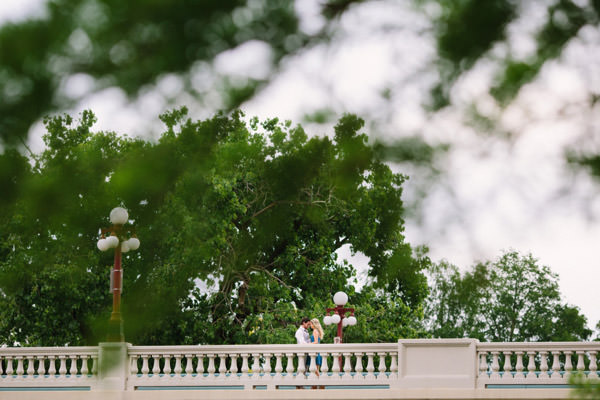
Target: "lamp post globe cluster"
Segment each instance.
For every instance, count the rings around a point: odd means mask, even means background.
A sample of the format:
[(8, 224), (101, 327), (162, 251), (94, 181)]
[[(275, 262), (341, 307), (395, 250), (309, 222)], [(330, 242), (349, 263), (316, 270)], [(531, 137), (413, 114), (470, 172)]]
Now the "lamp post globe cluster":
[(133, 228), (125, 226), (129, 220), (129, 216), (127, 210), (121, 207), (116, 207), (111, 211), (109, 216), (112, 226), (108, 228), (101, 228), (101, 237), (97, 243), (98, 250), (106, 251), (114, 248), (114, 265), (110, 277), (110, 290), (113, 295), (113, 308), (109, 322), (109, 341), (124, 342), (123, 323), (120, 311), (123, 273), (122, 266), (122, 254), (132, 250), (137, 250), (140, 245), (140, 241), (135, 235)]
[[(354, 308), (346, 308), (344, 307), (348, 301), (348, 296), (346, 293), (339, 291), (333, 296), (333, 300), (336, 305), (334, 308), (327, 308), (326, 315), (323, 319), (324, 325), (338, 324), (337, 335), (340, 344), (342, 342), (343, 327), (356, 325), (357, 321), (356, 317), (354, 316), (355, 310)], [(350, 312), (350, 317), (345, 315)]]

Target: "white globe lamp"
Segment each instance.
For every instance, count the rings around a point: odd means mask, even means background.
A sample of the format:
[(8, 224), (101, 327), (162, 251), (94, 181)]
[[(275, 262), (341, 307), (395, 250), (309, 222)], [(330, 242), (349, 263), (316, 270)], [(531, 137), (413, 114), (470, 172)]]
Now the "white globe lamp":
[(111, 236), (105, 239), (107, 244), (108, 244), (108, 248), (115, 248), (117, 247), (119, 243), (119, 239), (115, 236)]
[(98, 240), (97, 245), (98, 249), (101, 251), (107, 251), (109, 248), (109, 244), (105, 238), (101, 238), (103, 239)]
[(347, 325), (353, 326), (356, 325), (357, 321), (357, 320), (353, 315), (344, 320), (347, 321)]
[(348, 297), (346, 293), (340, 291), (340, 292), (335, 293), (333, 299), (335, 304), (339, 306), (343, 306), (347, 303), (348, 299)]
[(127, 244), (130, 250), (136, 250), (139, 248), (140, 244), (139, 238), (133, 237), (127, 241)]
[(336, 324), (338, 324), (339, 323), (341, 319), (339, 315), (337, 314), (333, 314), (335, 315), (331, 316), (331, 323)]
[(323, 321), (325, 325), (330, 325), (332, 323), (331, 318), (332, 317), (328, 315), (323, 318)]
[(128, 220), (128, 214), (127, 210), (121, 207), (117, 207), (110, 211), (110, 222), (116, 225), (121, 225), (125, 224)]

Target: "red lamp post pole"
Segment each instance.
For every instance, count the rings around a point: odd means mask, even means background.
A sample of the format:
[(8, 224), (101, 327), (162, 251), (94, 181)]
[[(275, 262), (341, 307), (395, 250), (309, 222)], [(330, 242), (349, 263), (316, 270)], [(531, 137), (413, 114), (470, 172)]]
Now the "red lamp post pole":
[(122, 279), (122, 265), (121, 267), (122, 256), (121, 247), (117, 246), (115, 249), (114, 260), (114, 267), (112, 272), (113, 276), (111, 290), (113, 294), (113, 308), (109, 323), (111, 327), (109, 340), (122, 342), (124, 341), (123, 324), (120, 311)]
[(349, 312), (353, 315), (354, 315), (355, 309), (353, 308), (347, 308), (338, 305), (334, 308), (327, 308), (326, 312), (328, 314), (331, 312), (340, 316), (340, 320), (337, 325), (337, 335), (340, 339), (340, 343), (343, 343), (342, 337), (343, 333), (343, 319), (345, 318), (345, 314)]

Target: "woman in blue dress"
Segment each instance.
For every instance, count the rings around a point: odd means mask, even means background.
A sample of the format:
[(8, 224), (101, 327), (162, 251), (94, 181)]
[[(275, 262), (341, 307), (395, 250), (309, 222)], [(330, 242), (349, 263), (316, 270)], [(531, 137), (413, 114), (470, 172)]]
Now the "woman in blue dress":
[[(311, 343), (319, 344), (323, 338), (324, 332), (319, 320), (316, 318), (311, 320), (312, 333), (310, 337)], [(318, 353), (315, 361), (317, 370), (315, 372), (317, 376), (319, 376), (322, 363), (322, 356)]]

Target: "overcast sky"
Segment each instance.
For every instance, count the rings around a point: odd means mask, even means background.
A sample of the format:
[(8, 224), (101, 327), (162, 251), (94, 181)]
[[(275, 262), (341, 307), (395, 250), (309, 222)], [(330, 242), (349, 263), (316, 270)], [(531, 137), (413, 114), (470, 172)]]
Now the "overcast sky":
[[(406, 236), (412, 245), (426, 244), (434, 261), (445, 259), (464, 269), (479, 260), (493, 260), (509, 249), (532, 254), (559, 275), (561, 290), (566, 301), (581, 308), (592, 328), (600, 319), (600, 310), (593, 295), (600, 280), (597, 244), (600, 233), (600, 205), (596, 199), (600, 187), (584, 173), (571, 170), (565, 163), (565, 147), (589, 142), (589, 132), (598, 132), (598, 107), (594, 112), (581, 106), (591, 85), (600, 93), (600, 79), (598, 75), (600, 32), (592, 29), (585, 32), (566, 49), (564, 57), (545, 66), (536, 81), (524, 87), (515, 102), (507, 110), (501, 111), (487, 93), (495, 66), (484, 60), (458, 82), (452, 93), (453, 106), (435, 115), (427, 115), (422, 107), (428, 88), (436, 77), (432, 62), (436, 49), (431, 38), (422, 32), (428, 27), (426, 19), (394, 2), (374, 2), (348, 13), (342, 21), (338, 38), (329, 46), (321, 46), (288, 60), (269, 86), (243, 108), (250, 115), (301, 121), (305, 114), (325, 108), (339, 114), (352, 111), (368, 118), (366, 132), (385, 140), (420, 134), (431, 144), (449, 143), (452, 149), (435, 162), (442, 175), (433, 183), (426, 179), (427, 172), (401, 165), (393, 167), (410, 175), (405, 196), (409, 205), (417, 204), (407, 221)], [(157, 135), (161, 128), (157, 116), (167, 108), (179, 104), (190, 104), (196, 118), (208, 117), (213, 110), (193, 106), (193, 99), (180, 93), (182, 82), (175, 76), (165, 76), (157, 83), (155, 92), (148, 92), (131, 105), (119, 88), (108, 89), (90, 96), (84, 94), (94, 83), (84, 76), (76, 76), (65, 83), (63, 90), (80, 101), (72, 113), (91, 107), (100, 119), (97, 127), (135, 135)], [(220, 56), (212, 67), (223, 73), (268, 75), (271, 71), (262, 69), (261, 57), (269, 57), (268, 49), (260, 43), (250, 43), (244, 47)], [(526, 33), (535, 27), (535, 7), (526, 12), (526, 20), (517, 23), (510, 33), (511, 51), (526, 54), (534, 49), (531, 39)], [(19, 19), (31, 12), (40, 15), (40, 0), (0, 1), (0, 22)], [(465, 112), (474, 104), (482, 114), (499, 119), (498, 133), (483, 132), (465, 123)], [(303, 28), (308, 31), (318, 29), (321, 23), (313, 0), (303, 0)], [(30, 144), (40, 150), (42, 129), (39, 125), (31, 131)], [(308, 126), (314, 135), (327, 133), (331, 126)], [(201, 70), (196, 81), (200, 86), (211, 74)], [(390, 87), (392, 96), (384, 101), (380, 93)], [(365, 259), (357, 256), (358, 267), (364, 266)], [(500, 47), (492, 51), (500, 54), (507, 50)], [(424, 199), (418, 194), (427, 188)]]

